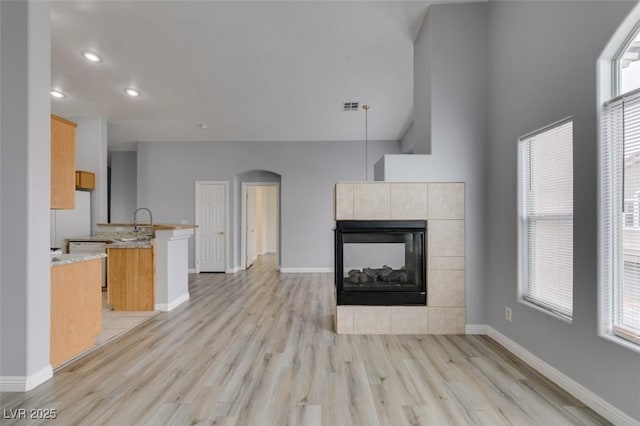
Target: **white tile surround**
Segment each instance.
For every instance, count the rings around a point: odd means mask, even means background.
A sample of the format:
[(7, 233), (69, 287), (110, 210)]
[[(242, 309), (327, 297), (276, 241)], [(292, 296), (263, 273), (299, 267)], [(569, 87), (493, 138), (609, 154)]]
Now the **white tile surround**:
[(466, 280), (465, 259), (465, 183), (338, 182), (335, 187), (334, 220), (407, 220), (416, 219), (427, 220), (427, 306), (353, 306), (347, 305), (335, 306), (335, 326), (337, 334), (465, 334), (465, 284)]

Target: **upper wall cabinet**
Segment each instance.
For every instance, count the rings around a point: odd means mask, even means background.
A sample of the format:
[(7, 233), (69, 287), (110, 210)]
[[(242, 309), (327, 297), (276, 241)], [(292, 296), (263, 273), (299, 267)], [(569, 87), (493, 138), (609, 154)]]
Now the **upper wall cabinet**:
[(87, 171), (76, 170), (75, 175), (75, 185), (77, 190), (91, 190), (95, 189), (95, 173)]
[(52, 114), (51, 119), (51, 209), (75, 209), (75, 185), (76, 181), (75, 166), (75, 131), (78, 124)]

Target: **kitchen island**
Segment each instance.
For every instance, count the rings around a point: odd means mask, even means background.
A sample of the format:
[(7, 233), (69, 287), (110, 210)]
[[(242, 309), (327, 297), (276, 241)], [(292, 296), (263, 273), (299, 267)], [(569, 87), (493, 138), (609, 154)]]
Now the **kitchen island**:
[[(164, 311), (169, 311), (189, 300), (188, 279), (188, 240), (194, 233), (196, 226), (184, 224), (155, 224), (151, 227), (153, 232), (151, 241), (144, 235), (140, 239), (135, 238), (138, 233), (132, 232), (134, 223), (97, 224), (99, 232), (97, 235), (83, 238), (72, 239), (68, 241), (106, 241), (107, 252), (111, 249), (121, 249), (119, 254), (122, 261), (129, 254), (133, 256), (134, 251), (129, 252), (123, 250), (144, 249), (141, 245), (154, 245), (153, 259), (154, 273), (153, 296), (154, 304), (152, 309)], [(118, 285), (110, 277), (108, 287)], [(132, 264), (125, 268), (130, 268), (139, 261), (131, 260)], [(109, 296), (109, 302), (114, 303), (111, 299), (113, 295), (110, 291)], [(147, 267), (141, 264), (142, 270), (148, 271)], [(116, 257), (112, 256), (111, 263), (116, 262)], [(108, 266), (109, 274), (111, 277), (111, 266)], [(150, 295), (146, 289), (142, 294)], [(121, 284), (125, 278), (119, 278)]]
[(51, 264), (51, 322), (50, 345), (50, 362), (53, 367), (57, 367), (95, 345), (96, 339), (102, 329), (102, 293), (101, 289), (102, 263), (105, 254), (63, 254), (52, 257)]

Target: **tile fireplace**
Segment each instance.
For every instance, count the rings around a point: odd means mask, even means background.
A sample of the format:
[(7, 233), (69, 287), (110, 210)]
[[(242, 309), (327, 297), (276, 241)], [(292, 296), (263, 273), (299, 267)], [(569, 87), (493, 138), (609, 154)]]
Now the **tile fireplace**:
[(338, 334), (461, 334), (465, 332), (466, 270), (465, 217), (465, 184), (460, 182), (337, 182), (334, 195), (336, 295), (334, 309), (335, 329)]

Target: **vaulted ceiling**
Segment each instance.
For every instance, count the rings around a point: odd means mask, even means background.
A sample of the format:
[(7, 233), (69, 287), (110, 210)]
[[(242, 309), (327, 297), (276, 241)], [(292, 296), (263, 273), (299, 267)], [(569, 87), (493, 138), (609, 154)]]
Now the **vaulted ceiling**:
[[(125, 149), (138, 141), (278, 141), (364, 140), (364, 111), (342, 112), (342, 102), (355, 101), (370, 105), (368, 131), (369, 139), (400, 139), (410, 122), (413, 100), (413, 41), (424, 17), (429, 2), (316, 2), (120, 1), (53, 1), (51, 6), (52, 54), (52, 85), (67, 95), (62, 99), (52, 99), (52, 112), (67, 117), (103, 116), (107, 119), (110, 149)], [(96, 52), (103, 58), (101, 63), (89, 63), (80, 54), (87, 50)], [(128, 87), (139, 89), (140, 98), (129, 98), (123, 91)]]

